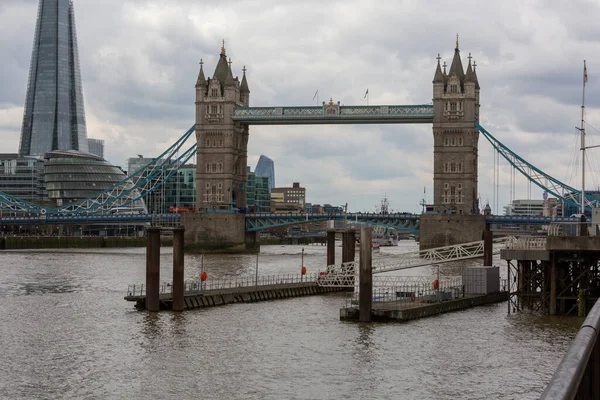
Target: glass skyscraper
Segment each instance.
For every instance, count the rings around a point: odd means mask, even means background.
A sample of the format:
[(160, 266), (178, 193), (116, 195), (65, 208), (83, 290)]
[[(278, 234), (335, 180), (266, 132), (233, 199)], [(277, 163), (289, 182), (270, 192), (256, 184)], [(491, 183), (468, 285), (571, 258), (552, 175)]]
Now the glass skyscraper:
[(39, 0), (39, 4), (25, 105), (19, 152), (20, 156), (31, 155), (39, 156), (54, 150), (76, 150), (88, 152), (88, 146), (76, 32), (72, 0)]
[(269, 177), (269, 189), (273, 189), (275, 186), (275, 177), (274, 164), (273, 160), (268, 157), (264, 155), (261, 155), (258, 161), (255, 171), (255, 176)]

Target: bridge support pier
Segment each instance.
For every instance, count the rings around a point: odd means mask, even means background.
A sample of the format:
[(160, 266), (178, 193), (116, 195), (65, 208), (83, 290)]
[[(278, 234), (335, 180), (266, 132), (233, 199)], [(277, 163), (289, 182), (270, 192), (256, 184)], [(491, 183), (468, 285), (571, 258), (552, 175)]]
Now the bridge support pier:
[(184, 235), (185, 229), (182, 227), (173, 228), (173, 270), (172, 293), (172, 311), (183, 311), (185, 306), (184, 301)]
[(327, 233), (327, 265), (335, 265), (335, 230), (328, 230)]
[(160, 239), (160, 228), (147, 228), (146, 270), (146, 309), (152, 312), (159, 311), (160, 307), (159, 293), (160, 277), (160, 248), (161, 244)]
[(372, 300), (372, 295), (373, 291), (372, 282), (372, 245), (363, 245), (366, 243), (370, 244), (372, 240), (372, 231), (370, 227), (361, 227), (360, 239), (361, 243), (360, 252), (359, 291), (359, 322), (371, 322)]

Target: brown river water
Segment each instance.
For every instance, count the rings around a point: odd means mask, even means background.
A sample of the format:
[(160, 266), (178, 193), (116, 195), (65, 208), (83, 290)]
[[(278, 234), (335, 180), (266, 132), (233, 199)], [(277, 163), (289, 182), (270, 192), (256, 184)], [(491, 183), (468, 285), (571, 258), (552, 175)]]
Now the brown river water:
[[(165, 312), (155, 314), (139, 311), (123, 299), (128, 284), (145, 282), (145, 249), (116, 249), (0, 252), (0, 398), (181, 399), (537, 399), (540, 395), (581, 324), (579, 319), (541, 317), (526, 313), (508, 315), (506, 302), (404, 323), (358, 324), (338, 320), (345, 294), (334, 294), (248, 304), (237, 304), (176, 314)], [(302, 250), (309, 274), (325, 267), (325, 246), (263, 246), (259, 258), (259, 275), (300, 273)], [(256, 255), (205, 256), (185, 255), (186, 279), (197, 279), (203, 265), (210, 279), (254, 278)], [(161, 277), (170, 280), (172, 249), (162, 248)], [(378, 257), (417, 249), (416, 243), (407, 241), (394, 248), (383, 248)], [(437, 275), (431, 266), (402, 271), (402, 275)], [(461, 264), (441, 266), (441, 276), (459, 274)]]

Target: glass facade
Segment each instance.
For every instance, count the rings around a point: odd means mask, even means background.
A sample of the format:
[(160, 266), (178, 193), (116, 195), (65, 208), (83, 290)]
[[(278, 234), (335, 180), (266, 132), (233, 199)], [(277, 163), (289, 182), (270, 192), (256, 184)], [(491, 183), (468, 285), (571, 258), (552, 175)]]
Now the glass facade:
[(256, 176), (269, 177), (269, 189), (273, 189), (275, 186), (275, 177), (274, 164), (273, 160), (266, 156), (261, 155), (258, 162), (255, 171)]
[[(59, 206), (78, 200), (94, 196), (122, 180), (126, 176), (120, 168), (97, 156), (72, 150), (58, 150), (45, 154), (44, 179), (49, 199)], [(133, 207), (144, 208), (143, 203), (139, 200)]]
[(76, 150), (88, 152), (88, 146), (76, 32), (72, 0), (39, 0), (39, 4), (25, 105), (19, 153), (21, 156), (28, 155), (40, 156), (52, 150)]
[(89, 153), (96, 155), (100, 157), (104, 158), (104, 140), (88, 138), (88, 143)]
[(265, 176), (258, 176), (254, 173), (249, 173), (247, 176), (247, 206), (248, 212), (255, 213), (270, 213), (270, 206), (271, 198), (269, 184), (269, 178)]
[[(147, 194), (144, 198), (145, 203), (150, 213), (182, 213), (195, 211), (196, 189), (196, 165), (184, 165), (167, 181), (151, 193)], [(128, 158), (128, 176), (132, 176), (136, 172), (144, 167), (153, 161), (153, 159), (140, 156), (136, 158)], [(152, 173), (153, 169), (149, 168), (142, 173), (142, 179)]]
[(44, 163), (42, 159), (33, 157), (22, 158), (16, 154), (0, 154), (0, 191), (12, 196), (31, 202), (42, 203), (47, 202), (48, 198), (43, 179), (43, 167)]

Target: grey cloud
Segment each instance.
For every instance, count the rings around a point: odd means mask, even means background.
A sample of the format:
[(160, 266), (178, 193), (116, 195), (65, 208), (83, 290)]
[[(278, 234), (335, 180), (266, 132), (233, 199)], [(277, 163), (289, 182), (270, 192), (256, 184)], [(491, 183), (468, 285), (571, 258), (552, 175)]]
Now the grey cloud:
[[(589, 59), (588, 112), (590, 122), (600, 118), (596, 83), (600, 77), (600, 46), (595, 19), (599, 6), (593, 2), (565, 2), (554, 0), (534, 4), (508, 0), (501, 3), (461, 0), (448, 7), (446, 2), (393, 2), (335, 1), (324, 3), (320, 1), (209, 1), (181, 0), (173, 2), (134, 0), (75, 0), (75, 6), (86, 109), (91, 136), (99, 135), (107, 140), (107, 157), (119, 165), (132, 154), (157, 154), (168, 139), (184, 132), (194, 121), (194, 86), (201, 58), (205, 59), (205, 75), (212, 75), (223, 36), (233, 62), (234, 74), (240, 76), (242, 65), (247, 65), (252, 105), (312, 105), (314, 92), (318, 89), (320, 102), (332, 98), (345, 104), (365, 104), (364, 91), (369, 87), (371, 105), (430, 103), (437, 52), (450, 63), (457, 30), (464, 64), (470, 51), (477, 61), (482, 103), (482, 119), (511, 147), (551, 168), (546, 154), (563, 150), (566, 142), (564, 135), (577, 120), (577, 108), (580, 101), (581, 59)], [(432, 135), (429, 125), (345, 126), (348, 139), (332, 143), (327, 137), (339, 137), (339, 127), (306, 127), (307, 131), (270, 128), (251, 127), (250, 156), (275, 155), (279, 182), (303, 181), (313, 202), (344, 203), (346, 196), (355, 196), (357, 209), (372, 209), (383, 193), (363, 193), (363, 186), (372, 182), (394, 181), (386, 191), (395, 200), (394, 208), (415, 211), (425, 184), (431, 194)], [(23, 106), (36, 13), (37, 0), (2, 0), (0, 8), (0, 54), (4, 65), (0, 78), (0, 103), (6, 108)], [(0, 114), (0, 125), (7, 143), (19, 142), (20, 122), (19, 112)], [(353, 177), (360, 187), (338, 187), (333, 195), (327, 188), (336, 185), (336, 177), (328, 175), (324, 167)], [(490, 181), (479, 179), (482, 198), (492, 191)], [(489, 145), (481, 138), (480, 153), (485, 154)], [(491, 162), (482, 158), (481, 169), (489, 169)], [(302, 171), (287, 163), (302, 163)], [(4, 152), (16, 151), (13, 147), (0, 148)]]

